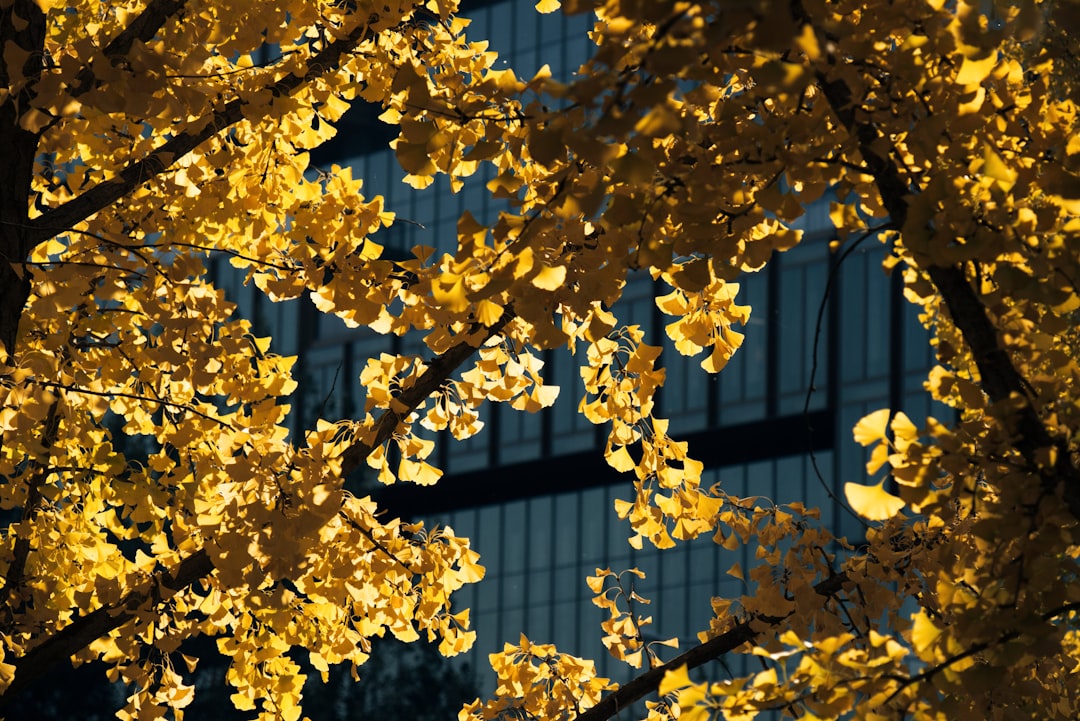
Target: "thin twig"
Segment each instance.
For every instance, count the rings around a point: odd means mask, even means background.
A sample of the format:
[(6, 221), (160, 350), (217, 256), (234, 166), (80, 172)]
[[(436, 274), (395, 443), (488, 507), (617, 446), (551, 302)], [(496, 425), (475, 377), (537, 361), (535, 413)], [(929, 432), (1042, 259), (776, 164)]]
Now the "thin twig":
[[(870, 525), (862, 518), (842, 499), (837, 495), (826, 481), (820, 469), (813, 445), (813, 434), (809, 422), (810, 405), (812, 396), (816, 390), (815, 381), (818, 368), (818, 352), (827, 302), (841, 265), (864, 241), (882, 231), (892, 227), (891, 222), (868, 229), (846, 248), (829, 270), (826, 284), (818, 308), (811, 354), (812, 363), (808, 387), (804, 402), (803, 415), (807, 430), (807, 448), (815, 476), (830, 499), (848, 513), (867, 529)], [(836, 333), (838, 329), (832, 328), (831, 332)]]

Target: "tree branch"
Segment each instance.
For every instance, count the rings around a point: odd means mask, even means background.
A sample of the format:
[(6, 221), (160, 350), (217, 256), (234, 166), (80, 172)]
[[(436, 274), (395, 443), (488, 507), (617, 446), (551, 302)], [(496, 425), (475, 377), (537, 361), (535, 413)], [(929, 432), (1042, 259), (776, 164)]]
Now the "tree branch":
[[(605, 721), (645, 696), (656, 691), (665, 674), (680, 667), (695, 668), (734, 650), (746, 643), (751, 642), (760, 634), (762, 626), (776, 626), (786, 618), (759, 618), (740, 622), (727, 631), (699, 645), (689, 649), (674, 659), (642, 674), (603, 698), (599, 703), (575, 717), (574, 721)], [(848, 575), (842, 571), (813, 586), (816, 593), (827, 598), (836, 595), (848, 581)]]
[[(929, 267), (928, 274), (944, 300), (954, 323), (961, 332), (979, 369), (980, 384), (992, 403), (1003, 402), (1015, 397), (1024, 402), (1015, 409), (1016, 436), (1014, 444), (1028, 465), (1041, 475), (1043, 489), (1048, 493), (1057, 493), (1059, 484), (1063, 486), (1063, 499), (1074, 517), (1080, 519), (1080, 470), (1073, 464), (1070, 451), (1065, 443), (1052, 437), (1040, 419), (1028, 391), (1031, 387), (1017, 370), (1007, 353), (998, 342), (997, 330), (989, 318), (985, 307), (959, 267)], [(1041, 468), (1038, 451), (1047, 448), (1055, 448), (1057, 452), (1053, 468)]]
[[(145, 43), (153, 39), (165, 22), (179, 12), (188, 0), (151, 0), (139, 15), (108, 43), (102, 52), (105, 58), (112, 62), (127, 55), (136, 41)], [(88, 63), (78, 74), (69, 92), (70, 97), (77, 98), (94, 88), (97, 84), (92, 65)]]
[[(13, 626), (17, 603), (24, 581), (26, 565), (31, 548), (31, 535), (28, 528), (40, 510), (42, 499), (41, 489), (51, 469), (32, 458), (27, 471), (28, 487), (18, 531), (15, 536), (12, 558), (0, 583), (0, 601), (3, 605), (4, 618), (1, 623), (9, 629)], [(59, 399), (55, 399), (50, 405), (45, 421), (41, 444), (43, 454), (47, 454), (56, 441), (60, 424)]]
[[(1016, 447), (1030, 468), (1041, 476), (1044, 491), (1056, 494), (1059, 484), (1063, 486), (1063, 498), (1072, 515), (1080, 520), (1080, 470), (1073, 463), (1067, 446), (1052, 437), (1040, 419), (1029, 391), (1030, 386), (1017, 369), (999, 339), (998, 331), (961, 267), (929, 266), (927, 274), (944, 301), (953, 322), (969, 347), (979, 371), (981, 387), (992, 403), (1003, 402), (1015, 397), (1023, 401), (1015, 411)], [(893, 161), (877, 154), (871, 145), (879, 134), (873, 123), (858, 120), (852, 91), (842, 79), (830, 80), (823, 71), (816, 71), (817, 82), (835, 116), (857, 143), (868, 173), (873, 177), (884, 205), (896, 227), (903, 227), (908, 217), (908, 197), (913, 191)], [(1053, 469), (1041, 467), (1038, 451), (1047, 448), (1057, 448), (1057, 457)], [(806, 23), (811, 22), (798, 0), (792, 2), (797, 18)]]
[[(121, 627), (133, 619), (148, 602), (168, 596), (185, 589), (214, 572), (214, 565), (204, 548), (184, 559), (174, 572), (164, 572), (155, 576), (148, 588), (129, 593), (114, 606), (103, 607), (79, 617), (13, 662), (15, 666), (14, 680), (0, 695), (0, 708), (56, 664), (69, 658), (95, 640)], [(477, 347), (463, 340), (433, 360), (419, 379), (396, 399), (405, 407), (400, 411), (387, 409), (380, 415), (369, 444), (358, 443), (345, 450), (342, 472), (343, 477), (360, 466), (371, 452), (389, 439), (402, 419), (414, 410), (436, 389), (475, 351)], [(497, 323), (486, 329), (484, 340), (498, 334), (515, 315), (508, 308)]]
[(658, 689), (660, 683), (667, 672), (681, 667), (696, 668), (753, 640), (759, 633), (753, 629), (751, 621), (744, 621), (720, 635), (685, 652), (671, 661), (648, 671), (632, 680), (604, 698), (594, 706), (575, 717), (575, 721), (604, 721), (616, 715), (635, 702)]
[(0, 695), (0, 709), (31, 684), (46, 673), (57, 663), (68, 659), (97, 639), (119, 628), (137, 616), (138, 610), (154, 599), (166, 598), (184, 589), (212, 573), (214, 569), (211, 559), (205, 550), (199, 550), (183, 560), (174, 571), (155, 575), (148, 588), (127, 594), (116, 606), (103, 607), (78, 618), (14, 661), (15, 670), (11, 684)]
[[(637, 677), (602, 699), (599, 703), (576, 716), (574, 721), (604, 721), (617, 715), (636, 701), (657, 690), (666, 673), (685, 666), (689, 669), (699, 667), (754, 640), (762, 632), (754, 626), (776, 626), (786, 618), (760, 618), (740, 622), (726, 632), (688, 650), (676, 658)], [(936, 665), (908, 678), (898, 678), (902, 683), (885, 702), (886, 703), (908, 686), (927, 680), (957, 662), (989, 648), (1020, 637), (1021, 633), (1014, 629), (992, 640), (976, 644)], [(814, 589), (817, 594), (827, 598), (836, 595), (849, 580), (846, 572), (841, 572), (815, 585)], [(1042, 620), (1047, 621), (1080, 609), (1080, 603), (1069, 603), (1042, 614)]]
[(25, 230), (36, 155), (40, 133), (22, 126), (26, 113), (33, 112), (32, 102), (36, 96), (35, 88), (44, 66), (45, 15), (34, 0), (15, 0), (0, 7), (0, 47), (3, 51), (0, 61), (0, 85), (11, 93), (0, 102), (0, 146), (4, 152), (4, 160), (0, 164), (0, 340), (7, 354), (7, 363), (13, 365), (20, 317), (31, 290), (29, 274), (24, 263), (32, 244)]
[[(194, 129), (179, 133), (139, 160), (130, 163), (112, 179), (100, 183), (67, 202), (48, 211), (30, 221), (27, 234), (32, 246), (71, 229), (78, 223), (107, 207), (145, 183), (168, 170), (173, 164), (216, 134), (243, 119), (246, 102), (238, 98), (229, 102), (225, 106), (191, 125)], [(369, 24), (360, 24), (345, 36), (328, 45), (309, 60), (307, 70), (301, 74), (293, 73), (271, 84), (267, 89), (276, 97), (286, 96), (310, 81), (340, 67), (346, 56), (358, 45), (371, 37)]]
[[(1001, 645), (1021, 637), (1021, 631), (1014, 630), (1003, 634), (994, 639), (974, 644), (963, 651), (951, 656), (913, 676), (902, 680), (900, 684), (885, 700), (882, 705), (887, 705), (906, 688), (930, 679), (958, 662), (975, 655), (990, 648)], [(1073, 602), (1044, 613), (1041, 617), (1043, 621), (1051, 621), (1058, 617), (1075, 611), (1080, 610), (1080, 602)]]
[[(399, 412), (390, 407), (382, 413), (374, 426), (370, 441), (356, 443), (345, 450), (342, 455), (342, 475), (346, 476), (357, 469), (373, 451), (392, 437), (398, 425), (405, 418), (446, 381), (453, 372), (485, 341), (500, 333), (515, 316), (512, 309), (508, 307), (496, 323), (487, 328), (480, 342), (476, 346), (464, 340), (436, 357), (416, 381), (395, 399), (405, 407)], [(483, 327), (476, 324), (472, 329), (474, 333)]]

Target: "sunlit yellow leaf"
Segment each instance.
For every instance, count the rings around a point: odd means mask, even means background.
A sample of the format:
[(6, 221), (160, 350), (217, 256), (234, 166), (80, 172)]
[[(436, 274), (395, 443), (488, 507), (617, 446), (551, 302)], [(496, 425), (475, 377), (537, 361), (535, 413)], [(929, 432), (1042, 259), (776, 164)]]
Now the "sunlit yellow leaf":
[(609, 465), (616, 470), (620, 472), (627, 472), (633, 469), (636, 465), (625, 446), (618, 446), (605, 456)]
[(854, 440), (862, 446), (866, 446), (886, 438), (886, 431), (890, 413), (890, 409), (881, 409), (864, 417), (857, 422), (853, 430)]
[(720, 343), (716, 343), (709, 355), (699, 364), (703, 369), (710, 373), (719, 373), (726, 365), (731, 356), (731, 349)]
[(777, 673), (775, 668), (769, 668), (756, 674), (751, 685), (758, 687), (772, 688), (776, 686), (778, 679)]
[(14, 677), (16, 669), (14, 665), (4, 662), (0, 663), (0, 684), (5, 687), (9, 685)]
[(503, 312), (503, 308), (497, 304), (486, 299), (479, 300), (476, 310), (477, 319), (486, 326), (493, 326), (502, 316)]
[(432, 295), (437, 302), (446, 306), (453, 312), (460, 312), (467, 308), (469, 304), (463, 277), (457, 276), (448, 276), (438, 279), (432, 286)]
[(707, 705), (695, 703), (690, 705), (692, 699), (687, 699), (688, 708), (681, 706), (681, 712), (678, 718), (681, 721), (709, 721), (713, 716), (711, 709)]
[(430, 465), (422, 461), (417, 462), (407, 459), (402, 459), (400, 463), (398, 475), (400, 479), (406, 480), (410, 480), (420, 485), (431, 485), (437, 482), (443, 474), (441, 470)]
[[(0, 501), (5, 569), (0, 684), (14, 698), (42, 660), (98, 659), (129, 698), (119, 718), (179, 718), (194, 696), (196, 635), (215, 636), (236, 707), (270, 718), (298, 719), (307, 670), (362, 669), (374, 638), (428, 639), (446, 656), (464, 652), (476, 639), (459, 588), (484, 576), (476, 551), (449, 526), (404, 521), (411, 509), (362, 497), (369, 481), (433, 484), (442, 474), (428, 459), (458, 459), (552, 434), (551, 451), (598, 448), (625, 479), (613, 512), (542, 531), (539, 516), (527, 522), (531, 545), (578, 557), (584, 532), (626, 562), (625, 547), (664, 549), (707, 533), (729, 554), (722, 564), (744, 595), (714, 599), (697, 638), (753, 631), (761, 666), (738, 665), (709, 684), (692, 684), (684, 667), (658, 680), (648, 721), (746, 720), (783, 712), (814, 718), (978, 718), (980, 713), (1040, 718), (1074, 718), (1063, 698), (1077, 644), (1066, 613), (1077, 605), (1075, 501), (1051, 492), (1030, 514), (1039, 476), (1075, 459), (1080, 196), (1073, 2), (1035, 3), (859, 0), (769, 11), (760, 3), (532, 1), (538, 11), (589, 14), (582, 22), (527, 18), (510, 35), (579, 49), (522, 82), (509, 50), (506, 22), (468, 23), (453, 0), (389, 3), (127, 2), (5, 2), (1, 124), (21, 180), (5, 192), (5, 232), (20, 238), (0, 269)], [(847, 501), (874, 526), (845, 541), (797, 500), (738, 497), (811, 488), (813, 469), (782, 463), (783, 490), (754, 473), (720, 473), (731, 447), (695, 461), (683, 437), (718, 413), (733, 425), (754, 420), (743, 385), (777, 361), (776, 337), (812, 338), (819, 296), (841, 280), (829, 334), (856, 363), (836, 377), (852, 404), (880, 400), (884, 354), (856, 347), (889, 287), (865, 272), (880, 265), (893, 274), (928, 334), (904, 333), (912, 380), (921, 375), (927, 335), (940, 364), (926, 382), (950, 422), (873, 412), (853, 428), (859, 445), (829, 460), (845, 469), (865, 454), (871, 475), (889, 470), (916, 516), (882, 484), (845, 486)], [(468, 704), (459, 721), (572, 718), (597, 705), (614, 686), (589, 663), (525, 638), (492, 656), (493, 698)], [(667, 635), (647, 633), (640, 573), (599, 571), (590, 579), (604, 646), (618, 659), (649, 667)], [(753, 359), (723, 372), (750, 322), (734, 279), (772, 264), (746, 291), (771, 308), (757, 328)], [(716, 565), (690, 547), (659, 563), (667, 587), (708, 578)], [(555, 406), (559, 380), (581, 376), (585, 396), (542, 423), (516, 414)], [(338, 124), (353, 103), (375, 108), (385, 128)], [(1062, 447), (1032, 438), (1021, 417), (1027, 395), (1038, 400), (1038, 429)], [(454, 447), (477, 433), (495, 402), (498, 433), (478, 446)], [(98, 619), (92, 642), (79, 641), (79, 619)], [(338, 125), (345, 145), (314, 151)], [(821, 593), (843, 580), (848, 604)], [(700, 377), (703, 369), (736, 374), (716, 384)], [(765, 422), (744, 427), (766, 438), (777, 429)], [(574, 409), (607, 438), (572, 421)], [(1007, 352), (982, 353), (979, 336)], [(690, 360), (661, 356), (665, 343)], [(357, 168), (321, 161), (336, 154)]]
[(560, 391), (560, 387), (555, 385), (543, 385), (535, 388), (533, 393), (535, 401), (543, 408), (548, 408), (554, 404), (558, 397)]
[(929, 617), (925, 610), (919, 610), (912, 618), (912, 625), (911, 636), (912, 644), (916, 651), (920, 653), (929, 647), (941, 635), (942, 631)]
[(903, 452), (913, 443), (917, 440), (919, 433), (918, 429), (906, 414), (902, 412), (897, 412), (893, 417), (890, 423), (890, 427), (893, 433), (894, 442), (898, 451)]
[(462, 557), (460, 563), (462, 580), (467, 583), (474, 583), (483, 579), (486, 569), (481, 565), (476, 562), (479, 558), (479, 554), (469, 548)]
[(532, 284), (544, 290), (554, 290), (560, 287), (563, 283), (566, 277), (566, 270), (565, 266), (544, 266), (537, 275), (532, 278)]
[(866, 467), (867, 474), (872, 476), (875, 473), (888, 462), (889, 454), (889, 447), (884, 441), (874, 446), (870, 458), (867, 462)]
[(955, 82), (960, 85), (971, 85), (980, 83), (987, 78), (997, 62), (997, 57), (995, 52), (982, 59), (976, 60), (966, 57), (965, 56), (955, 79)]
[(884, 481), (871, 487), (853, 483), (845, 483), (844, 489), (847, 500), (855, 512), (867, 519), (876, 521), (885, 520), (894, 516), (905, 506), (904, 501), (885, 490)]
[(664, 696), (691, 685), (692, 681), (689, 679), (687, 666), (685, 664), (673, 669), (669, 670), (665, 672), (660, 682), (658, 690), (659, 695)]
[(997, 185), (1003, 190), (1007, 191), (1011, 189), (1015, 183), (1017, 176), (1017, 172), (1007, 167), (1001, 158), (988, 143), (984, 147), (982, 173), (987, 176), (995, 180)]

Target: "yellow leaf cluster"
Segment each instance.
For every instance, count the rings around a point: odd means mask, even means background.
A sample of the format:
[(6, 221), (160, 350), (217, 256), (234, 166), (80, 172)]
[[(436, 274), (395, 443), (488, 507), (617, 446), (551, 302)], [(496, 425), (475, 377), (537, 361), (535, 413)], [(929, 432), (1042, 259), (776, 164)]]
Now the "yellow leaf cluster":
[[(708, 264), (701, 259), (683, 264), (678, 272), (664, 274), (665, 281), (679, 286), (669, 294), (656, 298), (656, 305), (666, 314), (680, 318), (666, 326), (666, 333), (674, 341), (676, 349), (683, 355), (694, 356), (706, 348), (711, 349), (708, 357), (701, 362), (701, 367), (709, 373), (719, 373), (742, 343), (744, 335), (731, 329), (733, 323), (745, 324), (749, 320), (750, 306), (736, 305), (734, 301), (739, 289), (738, 283), (728, 283), (714, 276)], [(705, 274), (702, 278), (691, 278), (695, 267)], [(693, 287), (700, 284), (705, 286), (695, 292), (682, 289), (688, 286)]]
[(596, 704), (604, 692), (615, 689), (616, 685), (607, 678), (597, 677), (594, 662), (559, 652), (552, 644), (540, 644), (532, 642), (522, 634), (517, 645), (506, 643), (502, 651), (490, 655), (489, 659), (497, 679), (495, 698), (481, 703), (479, 698), (464, 706), (458, 716), (459, 721), (485, 721), (512, 716), (570, 721), (581, 712)]
[(649, 605), (650, 601), (639, 595), (634, 589), (634, 579), (642, 580), (646, 577), (639, 569), (629, 569), (616, 573), (610, 570), (597, 568), (596, 575), (587, 578), (588, 586), (594, 594), (593, 603), (607, 612), (608, 618), (601, 622), (601, 628), (605, 633), (601, 640), (612, 656), (634, 668), (641, 668), (644, 654), (648, 660), (650, 669), (661, 663), (655, 648), (659, 645), (678, 648), (678, 639), (645, 641), (643, 628), (652, 623), (652, 616), (644, 617), (636, 613), (635, 604)]
[[(763, 10), (751, 4), (538, 2), (537, 11), (594, 11), (593, 55), (566, 84), (543, 68), (530, 78), (500, 65), (449, 1), (330, 2), (17, 3), (4, 14), (1, 130), (13, 181), (0, 187), (0, 343), (0, 505), (16, 518), (2, 532), (0, 690), (17, 691), (48, 656), (101, 661), (130, 694), (121, 718), (181, 717), (192, 698), (180, 644), (197, 634), (217, 638), (237, 707), (267, 718), (300, 719), (304, 654), (321, 675), (335, 664), (362, 665), (375, 635), (434, 639), (447, 656), (470, 648), (469, 612), (452, 610), (454, 592), (484, 576), (476, 552), (450, 529), (403, 523), (346, 490), (345, 475), (368, 464), (383, 482), (437, 483), (430, 432), (465, 440), (481, 430), (481, 405), (498, 401), (528, 413), (552, 406), (560, 389), (544, 384), (540, 351), (580, 351), (584, 417), (609, 427), (603, 453), (613, 469), (632, 474), (633, 497), (615, 504), (634, 536), (662, 548), (707, 533), (726, 551), (747, 554), (726, 566), (745, 594), (715, 599), (707, 639), (734, 635), (764, 665), (717, 683), (697, 684), (678, 668), (661, 679), (649, 717), (749, 719), (782, 708), (813, 718), (1073, 718), (1077, 694), (1077, 497), (1080, 144), (1077, 128), (1075, 14), (1069, 6), (916, 0), (800, 1)], [(869, 526), (853, 544), (831, 537), (807, 508), (701, 488), (702, 466), (653, 411), (666, 377), (660, 354), (618, 302), (637, 271), (668, 287), (656, 300), (676, 350), (718, 373), (740, 346), (750, 310), (736, 302), (739, 278), (799, 243), (827, 203), (842, 263), (868, 237), (889, 244), (888, 263), (932, 334), (937, 361), (925, 389), (958, 417), (917, 426), (898, 409), (873, 412), (854, 426), (872, 475), (887, 467), (897, 488), (848, 482), (845, 497)], [(392, 354), (364, 360), (362, 418), (318, 420), (301, 432), (289, 420), (294, 364), (209, 281), (227, 262), (261, 298), (302, 303), (379, 334), (422, 333), (430, 358)], [(380, 105), (405, 182), (420, 190), (443, 173), (456, 193), (483, 170), (499, 214), (483, 222), (464, 212), (449, 253), (418, 245), (407, 259), (389, 259), (380, 237), (397, 219), (346, 167), (314, 168), (309, 151), (327, 140), (353, 100)], [(590, 663), (524, 639), (491, 658), (500, 682), (495, 701), (467, 706), (461, 718), (574, 718), (614, 688)], [(604, 644), (630, 664), (654, 663), (629, 574), (598, 573), (589, 583), (606, 613)]]

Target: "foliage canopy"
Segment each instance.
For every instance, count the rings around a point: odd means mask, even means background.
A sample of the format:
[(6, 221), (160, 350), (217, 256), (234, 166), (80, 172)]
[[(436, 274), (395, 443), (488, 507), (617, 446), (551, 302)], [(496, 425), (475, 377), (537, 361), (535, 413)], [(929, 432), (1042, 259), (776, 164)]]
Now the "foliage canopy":
[[(558, 390), (544, 384), (538, 350), (564, 347), (584, 357), (582, 414), (608, 429), (607, 462), (632, 476), (636, 499), (615, 509), (633, 527), (633, 543), (664, 547), (707, 533), (726, 548), (755, 543), (761, 564), (743, 571), (755, 593), (713, 602), (715, 616), (700, 645), (617, 690), (588, 663), (526, 639), (491, 658), (501, 681), (495, 699), (466, 707), (462, 717), (605, 718), (648, 693), (650, 716), (750, 718), (768, 708), (807, 718), (1073, 718), (1079, 705), (1080, 368), (1075, 361), (1080, 257), (1080, 134), (1076, 133), (1077, 3), (978, 3), (919, 0), (565, 1), (565, 12), (596, 11), (595, 54), (571, 84), (499, 70), (448, 0), (221, 2), (214, 0), (3, 0), (0, 5), (0, 336), (7, 358), (0, 370), (0, 502), (6, 521), (0, 545), (0, 699), (11, 699), (58, 662), (100, 660), (132, 690), (122, 718), (179, 717), (195, 691), (184, 682), (181, 642), (198, 634), (219, 639), (236, 707), (290, 720), (301, 716), (299, 650), (316, 670), (364, 662), (373, 636), (435, 639), (447, 655), (471, 646), (468, 611), (451, 611), (452, 592), (484, 575), (466, 538), (381, 516), (373, 501), (344, 491), (343, 477), (367, 464), (385, 481), (438, 482), (418, 425), (466, 438), (479, 431), (476, 408), (491, 401), (532, 412), (551, 404)], [(939, 360), (926, 391), (958, 412), (955, 419), (917, 419), (883, 409), (856, 425), (855, 439), (871, 448), (868, 475), (885, 469), (894, 483), (849, 483), (846, 500), (869, 522), (864, 546), (852, 550), (794, 498), (779, 506), (701, 486), (701, 465), (652, 410), (665, 376), (658, 349), (612, 311), (630, 272), (647, 272), (671, 286), (657, 301), (677, 350), (718, 373), (739, 346), (750, 309), (736, 302), (737, 279), (802, 241), (790, 224), (824, 196), (843, 243), (881, 242), (934, 335)], [(380, 333), (423, 332), (430, 357), (371, 357), (361, 376), (367, 406), (361, 419), (324, 419), (302, 439), (287, 438), (291, 359), (276, 356), (206, 276), (207, 257), (222, 253), (273, 301), (310, 295), (319, 310)], [(410, 260), (384, 260), (378, 234), (395, 220), (346, 168), (312, 172), (306, 152), (327, 139), (350, 101), (377, 103), (400, 131), (393, 148), (410, 184), (422, 189), (443, 172), (457, 190), (484, 164), (497, 171), (487, 188), (509, 206), (490, 227), (464, 214), (453, 255), (418, 247)], [(613, 574), (593, 577), (609, 650), (637, 667), (655, 658)], [(722, 684), (694, 683), (685, 670), (730, 651), (761, 656), (763, 671)], [(128, 437), (149, 438), (149, 454), (124, 453)]]

